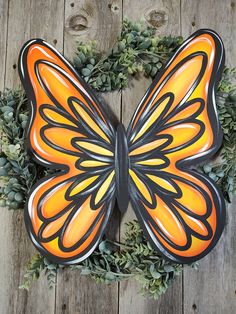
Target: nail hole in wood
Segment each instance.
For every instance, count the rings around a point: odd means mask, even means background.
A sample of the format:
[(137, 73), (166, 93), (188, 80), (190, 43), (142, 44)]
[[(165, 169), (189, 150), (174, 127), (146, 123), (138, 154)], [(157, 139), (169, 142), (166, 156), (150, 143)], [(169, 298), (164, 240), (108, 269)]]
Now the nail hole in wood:
[(74, 7), (74, 3), (73, 2), (69, 4), (71, 5), (69, 6)]
[(62, 306), (62, 310), (65, 311), (66, 310), (66, 306), (65, 302)]
[(194, 21), (191, 23), (193, 27), (195, 26), (195, 22)]
[(165, 11), (157, 10), (152, 10), (148, 13), (147, 13), (145, 17), (146, 17), (147, 22), (151, 24), (153, 26), (157, 28), (162, 26), (166, 24), (168, 20), (168, 17)]
[(235, 7), (235, 3), (233, 2), (231, 2), (231, 7), (234, 8)]
[(192, 306), (193, 310), (196, 310), (197, 308), (196, 304), (193, 304)]
[(13, 69), (16, 69), (17, 65), (16, 67), (16, 64), (13, 64)]
[(57, 43), (57, 39), (54, 39), (53, 42), (54, 45), (58, 44)]

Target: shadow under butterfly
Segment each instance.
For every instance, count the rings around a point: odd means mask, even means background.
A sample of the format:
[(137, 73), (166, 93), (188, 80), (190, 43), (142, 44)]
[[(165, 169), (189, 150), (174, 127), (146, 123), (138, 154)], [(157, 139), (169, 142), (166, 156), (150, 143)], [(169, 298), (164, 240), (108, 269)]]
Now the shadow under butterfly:
[(30, 237), (37, 249), (51, 260), (59, 264), (70, 264), (77, 263), (87, 258), (97, 246), (111, 215), (116, 200), (121, 211), (125, 211), (130, 201), (137, 217), (151, 245), (167, 259), (180, 263), (191, 263), (205, 256), (215, 245), (221, 236), (225, 222), (225, 207), (222, 195), (212, 180), (194, 170), (190, 167), (209, 158), (220, 148), (222, 136), (215, 105), (215, 88), (224, 67), (224, 48), (221, 40), (215, 32), (204, 29), (198, 31), (185, 41), (174, 55), (156, 77), (140, 102), (127, 129), (120, 123), (116, 129), (109, 120), (90, 87), (83, 81), (65, 58), (46, 42), (40, 39), (29, 40), (22, 48), (19, 59), (19, 73), (30, 103), (30, 115), (26, 144), (36, 161), (41, 164), (59, 171), (38, 181), (30, 193), (25, 210), (25, 222)]

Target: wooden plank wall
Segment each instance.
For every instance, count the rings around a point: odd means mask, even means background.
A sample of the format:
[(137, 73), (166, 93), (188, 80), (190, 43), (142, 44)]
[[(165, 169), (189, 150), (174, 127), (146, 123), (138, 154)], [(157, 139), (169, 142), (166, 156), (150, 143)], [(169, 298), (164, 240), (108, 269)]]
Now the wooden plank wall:
[[(231, 206), (228, 209), (227, 225), (224, 235), (216, 249), (207, 257), (200, 262), (200, 269), (196, 271), (186, 267), (182, 276), (178, 278), (168, 292), (157, 301), (145, 299), (138, 294), (138, 284), (132, 281), (106, 286), (98, 285), (86, 277), (79, 276), (78, 272), (60, 272), (57, 277), (57, 285), (53, 290), (48, 290), (46, 281), (43, 277), (33, 284), (29, 293), (18, 289), (23, 277), (25, 266), (34, 251), (26, 235), (22, 213), (1, 209), (0, 214), (1, 227), (0, 232), (0, 314), (29, 313), (43, 313), (117, 314), (152, 314), (156, 313), (181, 314), (197, 313), (206, 314), (216, 313), (229, 314), (236, 312), (236, 240), (235, 236), (236, 224), (235, 207)], [(236, 3), (232, 0), (118, 0), (0, 0), (0, 90), (5, 87), (16, 88), (20, 86), (16, 67), (19, 49), (26, 40), (35, 37), (43, 37), (64, 53), (67, 58), (72, 59), (77, 40), (86, 42), (92, 39), (96, 40), (99, 48), (105, 51), (113, 45), (120, 30), (123, 18), (127, 17), (132, 20), (139, 20), (141, 16), (156, 26), (158, 34), (182, 34), (185, 38), (197, 29), (204, 27), (212, 28), (219, 32), (224, 41), (227, 54), (227, 64), (236, 65)], [(126, 126), (136, 106), (150, 82), (144, 79), (132, 82), (128, 88), (122, 94), (117, 92), (106, 95), (105, 101), (120, 120), (123, 116), (123, 121)], [(124, 222), (134, 217), (130, 208), (121, 223), (120, 230), (120, 237), (124, 232)], [(115, 215), (114, 222), (119, 222), (119, 216)], [(119, 234), (115, 234), (110, 230), (111, 236), (119, 237)]]

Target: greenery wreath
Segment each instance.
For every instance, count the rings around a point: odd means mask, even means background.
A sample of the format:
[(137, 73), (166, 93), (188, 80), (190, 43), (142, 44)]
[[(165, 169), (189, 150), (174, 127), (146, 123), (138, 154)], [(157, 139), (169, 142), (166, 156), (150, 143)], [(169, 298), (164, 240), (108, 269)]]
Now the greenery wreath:
[[(155, 298), (164, 293), (174, 278), (181, 273), (183, 266), (166, 261), (155, 252), (145, 238), (142, 229), (136, 220), (127, 223), (125, 236), (121, 243), (104, 239), (90, 257), (77, 265), (71, 266), (61, 266), (54, 264), (39, 254), (34, 255), (29, 264), (24, 277), (24, 281), (20, 288), (28, 290), (32, 280), (38, 278), (43, 271), (46, 275), (51, 288), (56, 282), (56, 275), (59, 268), (79, 269), (82, 275), (89, 275), (99, 282), (110, 283), (114, 281), (119, 281), (135, 277), (141, 284), (141, 292)], [(74, 59), (74, 65), (79, 74), (98, 92), (106, 92), (123, 89), (128, 86), (129, 79), (141, 73), (148, 77), (154, 77), (161, 68), (182, 42), (182, 37), (156, 37), (154, 28), (146, 27), (142, 22), (134, 24), (125, 19), (121, 34), (113, 48), (109, 51), (107, 55), (103, 55), (97, 50), (94, 41), (86, 45), (79, 42)], [(28, 192), (32, 185), (40, 178), (50, 172), (32, 161), (24, 150), (24, 132), (28, 118), (27, 101), (25, 94), (21, 91), (6, 90), (0, 94), (0, 129), (2, 149), (0, 155), (0, 176), (3, 183), (0, 189), (0, 206), (15, 210), (22, 209)], [(236, 182), (236, 89), (235, 81), (236, 69), (225, 68), (217, 90), (216, 99), (219, 117), (224, 134), (224, 141), (217, 158), (199, 166), (200, 170), (217, 182), (224, 194), (226, 201), (230, 202), (231, 196), (235, 192)]]

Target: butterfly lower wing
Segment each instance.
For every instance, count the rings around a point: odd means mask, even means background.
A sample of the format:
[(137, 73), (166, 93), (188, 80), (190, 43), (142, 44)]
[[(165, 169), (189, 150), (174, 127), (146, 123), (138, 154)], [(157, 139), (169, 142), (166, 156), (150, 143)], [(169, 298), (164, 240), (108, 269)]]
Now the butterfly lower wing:
[[(222, 44), (218, 36), (213, 31), (201, 30), (190, 37), (179, 49), (160, 74), (155, 80), (141, 101), (128, 129), (128, 140), (130, 163), (131, 201), (148, 237), (155, 247), (169, 259), (179, 262), (192, 262), (204, 256), (214, 247), (222, 232), (225, 219), (224, 201), (221, 194), (211, 180), (193, 171), (187, 170), (186, 167), (207, 159), (217, 151), (221, 143), (222, 136), (216, 112), (214, 96), (215, 86), (221, 74), (224, 60), (224, 53)], [(198, 207), (196, 207), (193, 198), (198, 200)]]
[(59, 263), (74, 263), (85, 259), (95, 248), (104, 231), (114, 203), (115, 186), (114, 179), (114, 130), (89, 88), (75, 72), (68, 62), (52, 47), (40, 39), (36, 39), (26, 43), (21, 52), (19, 62), (19, 70), (21, 79), (31, 104), (31, 115), (28, 128), (27, 145), (37, 162), (58, 171), (54, 175), (46, 177), (34, 186), (29, 198), (25, 212), (26, 225), (33, 242), (40, 251), (49, 258)]
[(132, 205), (146, 233), (147, 237), (154, 247), (166, 257), (171, 260), (180, 263), (189, 263), (197, 260), (206, 255), (214, 246), (217, 242), (222, 232), (225, 218), (224, 207), (224, 203), (213, 183), (205, 177), (194, 172), (176, 171), (174, 175), (164, 171), (159, 175), (151, 175), (144, 172), (136, 173), (136, 176), (131, 176), (132, 180), (131, 187), (131, 199)]
[[(71, 173), (55, 176), (47, 177), (39, 182), (34, 188), (28, 200), (25, 215), (26, 224), (30, 237), (37, 248), (46, 256), (51, 260), (61, 264), (70, 264), (79, 262), (89, 256), (97, 246), (111, 213), (114, 203), (114, 199), (113, 195), (114, 191), (114, 172), (111, 171), (101, 178), (93, 176), (90, 177), (86, 175), (86, 179), (77, 182), (79, 176), (72, 177)], [(106, 198), (100, 198), (102, 188)], [(99, 203), (95, 203), (96, 197), (100, 197)], [(105, 182), (108, 177), (110, 184)]]

